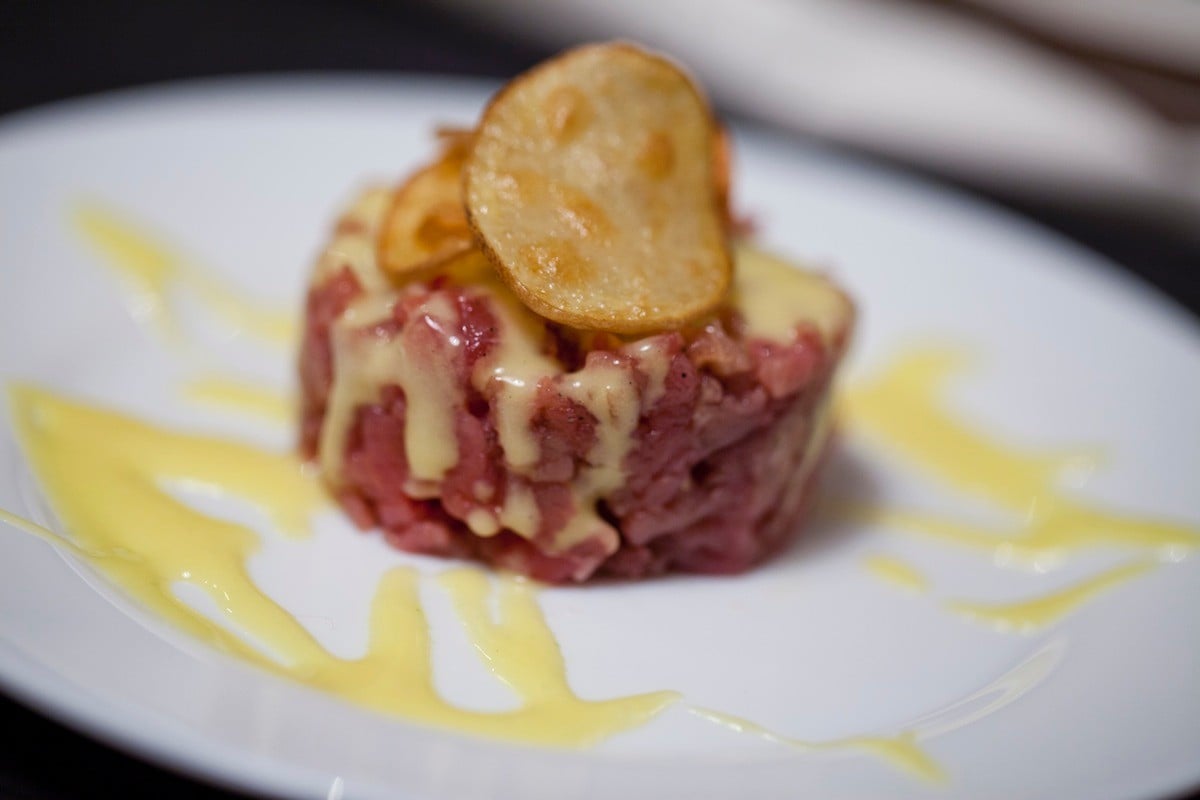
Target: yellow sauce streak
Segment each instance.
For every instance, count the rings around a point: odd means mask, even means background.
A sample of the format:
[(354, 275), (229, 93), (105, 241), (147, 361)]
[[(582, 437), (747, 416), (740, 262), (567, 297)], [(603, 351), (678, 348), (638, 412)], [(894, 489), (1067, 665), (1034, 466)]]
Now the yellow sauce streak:
[(378, 401), (383, 385), (400, 384), (406, 397), (404, 452), (414, 479), (438, 482), (459, 458), (454, 416), (462, 401), (462, 389), (455, 383), (451, 352), (422, 345), (423, 328), (448, 326), (456, 313), (443, 296), (433, 296), (412, 313), (413, 322), (391, 337), (362, 331), (364, 321), (374, 324), (388, 303), (381, 304), (371, 295), (336, 321), (333, 328), (334, 376), (327, 414), (321, 429), (321, 460), (325, 479), (335, 486), (341, 481), (346, 440), (360, 406)]
[(924, 575), (910, 565), (898, 559), (877, 553), (866, 557), (863, 561), (864, 567), (873, 575), (885, 581), (908, 591), (916, 593), (924, 593), (928, 588), (928, 582)]
[(263, 664), (261, 653), (181, 602), (171, 589), (174, 581), (187, 581), (205, 590), (222, 609), (236, 608), (239, 623), (261, 635), (263, 642), (278, 652), (291, 652), (306, 634), (292, 616), (262, 596), (250, 579), (243, 562), (258, 548), (258, 536), (242, 526), (210, 517), (181, 503), (162, 490), (170, 482), (216, 493), (236, 485), (236, 495), (258, 507), (279, 527), (296, 535), (306, 530), (308, 516), (325, 502), (315, 479), (305, 474), (294, 458), (266, 453), (245, 445), (166, 431), (118, 414), (69, 401), (29, 386), (11, 388), (9, 398), (18, 437), (57, 514), (77, 545), (87, 550), (89, 562), (114, 583), (178, 628), (227, 651)]
[(738, 733), (751, 735), (804, 752), (846, 750), (864, 751), (881, 759), (895, 767), (924, 781), (939, 784), (946, 783), (947, 776), (943, 769), (921, 748), (914, 731), (905, 731), (893, 736), (859, 736), (819, 742), (796, 739), (781, 735), (743, 718), (705, 708), (689, 706), (688, 710), (700, 717)]
[(1056, 485), (1060, 473), (1079, 459), (1062, 455), (1031, 452), (994, 441), (946, 411), (939, 397), (946, 381), (961, 368), (964, 360), (960, 353), (939, 349), (914, 350), (895, 361), (879, 376), (851, 387), (842, 398), (852, 428), (868, 435), (911, 464), (958, 491), (983, 499), (1014, 515), (1014, 531), (994, 531), (931, 514), (873, 507), (851, 507), (845, 512), (861, 521), (923, 533), (961, 544), (993, 549), (999, 562), (1014, 559), (1034, 561), (1092, 547), (1113, 546), (1165, 551), (1200, 548), (1200, 531), (1194, 526), (1104, 511), (1063, 495)]
[(743, 312), (749, 332), (753, 335), (781, 341), (792, 341), (797, 323), (810, 322), (824, 338), (830, 339), (852, 312), (849, 300), (823, 275), (797, 269), (794, 265), (743, 243), (735, 249), (735, 271), (732, 298), (732, 304)]
[[(509, 685), (523, 701), (518, 709), (489, 714), (453, 706), (439, 696), (433, 680), (428, 626), (417, 593), (418, 575), (414, 569), (395, 569), (383, 578), (373, 603), (368, 650), (360, 659), (341, 659), (328, 652), (295, 618), (254, 585), (244, 564), (261, 540), (247, 527), (208, 516), (178, 501), (163, 489), (166, 484), (229, 494), (254, 503), (274, 522), (299, 534), (307, 530), (308, 517), (326, 502), (316, 483), (293, 457), (266, 453), (246, 445), (161, 429), (110, 411), (90, 407), (27, 385), (10, 389), (10, 402), (19, 439), (71, 541), (5, 512), (0, 518), (76, 553), (140, 603), (183, 632), (286, 677), (382, 713), (476, 734), (563, 747), (588, 745), (648, 720), (677, 699), (673, 693), (661, 692), (602, 701), (582, 700), (570, 690), (562, 657), (529, 586), (511, 579), (499, 581), (499, 618), (493, 621), (487, 607), (492, 584), (480, 571), (457, 570), (441, 579), (478, 651), (498, 679)], [(223, 611), (228, 627), (214, 622), (178, 598), (173, 586), (184, 581), (202, 588)]]
[[(529, 416), (535, 400), (539, 381), (544, 377), (551, 377), (561, 372), (560, 364), (541, 351), (545, 332), (544, 322), (531, 312), (504, 286), (486, 260), (481, 257), (462, 261), (452, 274), (460, 282), (488, 296), (501, 329), (494, 352), (476, 364), (471, 379), (477, 391), (495, 394), (495, 411), (497, 431), (506, 462), (516, 470), (525, 471), (536, 464), (541, 454), (539, 440), (529, 426)], [(533, 536), (535, 529), (516, 531), (522, 535)]]
[(1047, 626), (1073, 611), (1090, 599), (1103, 591), (1143, 574), (1153, 568), (1154, 564), (1146, 562), (1136, 562), (1109, 570), (1073, 586), (1040, 597), (1009, 603), (992, 604), (959, 600), (947, 602), (947, 608), (990, 624), (1002, 631), (1030, 631)]
[(373, 187), (361, 193), (338, 220), (338, 227), (329, 245), (321, 254), (314, 269), (313, 282), (321, 283), (348, 267), (363, 288), (370, 292), (388, 287), (392, 284), (388, 278), (378, 267), (375, 251), (375, 241), (385, 215), (392, 201), (393, 190), (389, 187)]
[(295, 314), (279, 311), (266, 311), (246, 301), (238, 293), (174, 253), (153, 235), (140, 230), (136, 225), (99, 206), (85, 204), (75, 212), (74, 219), (76, 228), (126, 286), (129, 296), (129, 307), (135, 319), (147, 321), (172, 340), (178, 336), (178, 325), (171, 308), (170, 293), (177, 284), (187, 285), (205, 304), (209, 311), (237, 331), (275, 344), (290, 345), (296, 338)]
[(447, 572), (440, 579), (485, 665), (521, 698), (521, 705), (512, 711), (480, 712), (448, 704), (437, 692), (432, 669), (430, 633), (417, 592), (419, 576), (413, 568), (397, 568), (384, 576), (372, 607), (370, 640), (366, 656), (351, 660), (338, 659), (319, 649), (299, 677), (306, 683), (376, 711), (435, 726), (491, 737), (558, 747), (580, 747), (594, 744), (623, 730), (643, 724), (676, 700), (674, 693), (659, 692), (604, 701), (586, 701), (576, 696), (568, 685), (561, 655), (530, 588), (510, 579), (499, 580), (499, 621), (490, 620), (488, 605), (493, 583), (481, 571), (466, 569)]
[(581, 700), (570, 689), (561, 652), (537, 605), (529, 583), (511, 578), (499, 580), (498, 618), (493, 620), (488, 605), (491, 581), (479, 570), (462, 569), (443, 573), (438, 581), (450, 592), (456, 611), (486, 667), (526, 701), (523, 710), (479, 720), (476, 731), (548, 744), (586, 745), (617, 731), (643, 723), (678, 699), (675, 692), (657, 692), (600, 702)]
[(567, 376), (557, 387), (560, 393), (584, 406), (596, 421), (595, 434), (596, 439), (572, 487), (576, 509), (570, 520), (556, 535), (555, 545), (565, 550), (589, 537), (598, 537), (604, 544), (606, 553), (614, 552), (620, 545), (618, 533), (597, 513), (597, 501), (624, 484), (624, 460), (633, 444), (633, 435), (638, 422), (640, 407), (637, 390), (632, 374), (627, 369), (611, 366), (594, 366)]
[(243, 383), (237, 380), (214, 376), (190, 381), (183, 388), (183, 393), (186, 398), (195, 402), (240, 412), (281, 423), (292, 424), (295, 418), (295, 402), (287, 396), (264, 387)]
[(98, 554), (85, 547), (79, 545), (51, 530), (32, 521), (4, 510), (0, 508), (0, 521), (24, 531), (57, 547), (62, 547), (81, 557)]

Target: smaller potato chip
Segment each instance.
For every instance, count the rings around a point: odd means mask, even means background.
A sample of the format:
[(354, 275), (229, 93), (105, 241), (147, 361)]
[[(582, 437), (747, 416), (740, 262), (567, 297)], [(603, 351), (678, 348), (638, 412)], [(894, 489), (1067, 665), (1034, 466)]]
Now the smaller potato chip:
[(625, 334), (640, 334), (677, 328), (715, 309), (728, 291), (732, 266), (725, 226), (729, 160), (706, 99), (674, 63), (625, 43), (580, 46), (514, 79), (494, 97), (481, 118), (465, 168), (464, 199), (477, 240), (504, 279), (527, 306), (544, 317), (573, 327)]
[(470, 138), (456, 135), (441, 137), (446, 146), (438, 161), (414, 173), (395, 193), (379, 237), (378, 257), (383, 270), (392, 278), (406, 280), (426, 274), (471, 249), (473, 240), (461, 198), (461, 173)]

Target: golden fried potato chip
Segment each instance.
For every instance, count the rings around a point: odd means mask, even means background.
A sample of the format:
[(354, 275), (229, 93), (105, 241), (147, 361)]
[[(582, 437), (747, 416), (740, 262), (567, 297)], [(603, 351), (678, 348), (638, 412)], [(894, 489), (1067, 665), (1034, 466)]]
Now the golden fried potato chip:
[(728, 291), (732, 263), (724, 227), (722, 157), (714, 151), (720, 138), (709, 107), (692, 81), (673, 63), (624, 43), (581, 46), (514, 78), (485, 108), (465, 167), (464, 196), (469, 219), (481, 246), (522, 301), (541, 316), (576, 327), (633, 335), (675, 328), (714, 309)]
[(469, 142), (449, 141), (438, 161), (414, 173), (395, 193), (380, 233), (378, 244), (378, 257), (382, 268), (391, 278), (408, 279), (423, 275), (471, 249), (473, 240), (461, 198), (461, 173)]

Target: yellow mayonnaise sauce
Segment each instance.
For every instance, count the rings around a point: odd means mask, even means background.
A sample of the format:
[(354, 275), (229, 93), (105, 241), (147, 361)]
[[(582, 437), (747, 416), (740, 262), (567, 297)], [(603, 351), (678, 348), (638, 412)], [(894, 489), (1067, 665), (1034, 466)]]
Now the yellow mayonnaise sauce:
[(1068, 495), (1057, 485), (1061, 474), (1079, 460), (1075, 457), (1042, 453), (1004, 443), (983, 433), (947, 409), (941, 395), (945, 384), (965, 363), (961, 352), (940, 348), (913, 350), (892, 361), (878, 375), (850, 386), (840, 397), (850, 428), (873, 441), (914, 468), (959, 493), (982, 500), (1011, 515), (1012, 523), (1004, 529), (993, 530), (937, 514), (889, 507), (850, 505), (840, 510), (863, 523), (916, 532), (951, 542), (989, 550), (1000, 565), (1011, 561), (1047, 565), (1077, 551), (1105, 546), (1172, 554), (1200, 547), (1200, 532), (1195, 526), (1108, 510)]
[(293, 424), (296, 417), (296, 402), (285, 394), (239, 380), (213, 375), (192, 379), (182, 387), (182, 393), (185, 398), (193, 402), (246, 414), (280, 423)]
[(749, 333), (762, 338), (789, 341), (799, 320), (810, 322), (827, 341), (844, 327), (848, 315), (852, 313), (849, 301), (826, 277), (817, 273), (797, 269), (795, 265), (743, 243), (735, 249), (735, 272), (732, 289), (732, 305), (743, 311)]
[(783, 736), (751, 721), (737, 716), (701, 707), (689, 706), (688, 711), (735, 732), (752, 735), (770, 742), (787, 746), (800, 751), (859, 750), (871, 754), (916, 777), (932, 783), (944, 783), (947, 777), (942, 768), (919, 746), (915, 732), (905, 731), (893, 736), (860, 736), (817, 742)]
[(926, 577), (913, 566), (897, 558), (881, 554), (872, 554), (863, 559), (863, 566), (873, 575), (887, 582), (906, 590), (916, 593), (922, 593), (928, 589), (929, 583)]
[[(412, 567), (393, 570), (381, 580), (372, 608), (366, 654), (348, 659), (331, 655), (295, 618), (253, 584), (246, 567), (262, 536), (246, 526), (212, 517), (176, 498), (195, 491), (238, 499), (258, 508), (269, 528), (290, 536), (305, 536), (310, 517), (327, 502), (318, 481), (294, 457), (208, 436), (173, 431), (28, 386), (9, 388), (11, 416), (26, 454), (69, 537), (0, 511), (0, 518), (47, 540), (86, 562), (154, 613), (192, 636), (279, 674), (376, 711), (451, 729), (554, 746), (584, 746), (647, 721), (678, 698), (669, 691), (595, 702), (581, 699), (569, 688), (566, 666), (529, 583), (509, 578), (490, 579), (477, 569), (451, 569), (435, 578), (484, 663), (521, 701), (513, 711), (481, 712), (450, 705), (437, 693), (430, 657), (430, 633), (417, 591), (421, 576)], [(943, 408), (938, 391), (956, 363), (949, 353), (936, 349), (912, 352), (847, 393), (849, 426), (955, 491), (982, 498), (1028, 521), (1010, 531), (987, 531), (929, 514), (859, 506), (848, 511), (871, 524), (902, 528), (995, 551), (1028, 554), (1110, 544), (1146, 550), (1197, 546), (1197, 532), (1183, 525), (1111, 514), (1060, 494), (1054, 484), (1062, 459), (1029, 453), (992, 440)], [(76, 217), (80, 229), (135, 291), (146, 310), (139, 317), (160, 328), (172, 329), (168, 296), (174, 283), (184, 284), (211, 303), (216, 284), (113, 215), (91, 207)], [(1004, 678), (990, 703), (958, 721), (902, 730), (895, 735), (850, 737), (826, 742), (801, 741), (722, 712), (691, 707), (693, 713), (735, 731), (804, 751), (839, 749), (869, 753), (927, 781), (944, 782), (946, 774), (920, 747), (917, 740), (965, 723), (1018, 697), (1054, 667), (1039, 656), (1037, 674)], [(499, 419), (506, 457), (516, 468), (536, 462), (536, 441), (521, 427), (519, 411), (548, 367), (533, 338), (535, 327), (522, 306), (497, 293), (506, 351), (502, 359), (479, 363), (473, 382), (510, 397), (509, 420)], [(811, 275), (795, 280), (778, 271), (780, 261), (741, 255), (735, 290), (760, 336), (784, 335), (789, 314), (803, 314), (828, 336), (843, 299)], [(1135, 561), (1053, 593), (1003, 604), (956, 599), (945, 606), (1002, 628), (1024, 629), (1049, 624), (1104, 590), (1147, 571), (1150, 562)], [(369, 192), (344, 219), (353, 221), (322, 256), (317, 273), (328, 275), (348, 265), (366, 287), (381, 287), (369, 236), (386, 203), (386, 192)], [(184, 389), (191, 398), (277, 419), (283, 408), (276, 397), (201, 377)], [(603, 408), (608, 398), (631, 390), (603, 375), (596, 383), (570, 387), (609, 430), (600, 432), (598, 456), (619, 450), (628, 420)], [(471, 529), (536, 530), (536, 503), (516, 491), (496, 519), (475, 519)], [(931, 583), (918, 569), (894, 558), (876, 555), (864, 562), (869, 571), (887, 581), (922, 593)], [(221, 315), (271, 339), (290, 329), (235, 298)], [(385, 378), (383, 366), (346, 379), (353, 385), (330, 413), (333, 426)], [(174, 585), (191, 582), (212, 597), (228, 624), (219, 624), (176, 597)], [(652, 346), (636, 354), (651, 396), (660, 391), (666, 368)], [(388, 316), (394, 296), (374, 297), (351, 311), (357, 325)], [(436, 476), (447, 456), (434, 454), (421, 471)], [(612, 477), (601, 473), (590, 478), (593, 492)], [(433, 323), (447, 310), (431, 307), (427, 316)]]
[(175, 342), (181, 334), (171, 309), (170, 294), (178, 285), (186, 286), (206, 307), (209, 312), (237, 331), (279, 345), (291, 345), (296, 336), (295, 314), (288, 311), (267, 311), (245, 300), (238, 292), (171, 250), (153, 235), (103, 206), (89, 204), (78, 207), (74, 216), (75, 226), (85, 240), (119, 278), (127, 292), (130, 311), (136, 319), (145, 321)]
[[(288, 612), (255, 586), (245, 564), (259, 546), (260, 536), (247, 527), (204, 514), (175, 498), (170, 491), (218, 493), (249, 502), (279, 529), (293, 535), (305, 535), (309, 517), (326, 502), (318, 482), (294, 456), (268, 453), (244, 444), (166, 430), (117, 413), (70, 401), (31, 386), (10, 388), (9, 399), (17, 434), (51, 503), (71, 538), (66, 541), (36, 526), (20, 524), (57, 544), (65, 541), (73, 552), (159, 617), (204, 642), (294, 680), (374, 710), (433, 725), (484, 735), (556, 746), (583, 746), (643, 723), (674, 701), (675, 694), (662, 692), (603, 701), (581, 700), (569, 687), (562, 657), (528, 583), (509, 578), (497, 581), (498, 616), (494, 621), (488, 606), (494, 583), (478, 570), (453, 570), (438, 578), (486, 666), (522, 700), (519, 709), (488, 714), (451, 705), (438, 695), (432, 671), (429, 630), (417, 593), (419, 574), (412, 568), (396, 568), (382, 579), (373, 603), (368, 650), (361, 658), (345, 659), (331, 654)], [(225, 616), (227, 627), (213, 621), (179, 598), (173, 587), (181, 581), (205, 590)]]
[(946, 606), (951, 610), (990, 624), (1001, 630), (1032, 631), (1055, 622), (1105, 590), (1141, 575), (1152, 569), (1154, 565), (1149, 562), (1132, 562), (1103, 572), (1085, 580), (1042, 596), (1010, 602), (988, 603), (975, 601), (955, 600), (947, 602)]

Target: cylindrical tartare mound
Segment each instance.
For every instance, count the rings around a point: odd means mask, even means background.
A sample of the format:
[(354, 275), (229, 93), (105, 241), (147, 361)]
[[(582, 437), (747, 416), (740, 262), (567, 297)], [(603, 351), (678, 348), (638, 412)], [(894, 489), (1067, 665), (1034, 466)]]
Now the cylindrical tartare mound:
[(745, 247), (736, 248), (734, 287), (721, 310), (685, 329), (636, 338), (576, 330), (545, 320), (523, 306), (478, 253), (468, 253), (434, 276), (394, 283), (378, 265), (375, 245), (389, 193), (374, 189), (364, 194), (341, 219), (311, 278), (300, 361), (303, 453), (317, 461), (332, 492), (360, 528), (381, 528), (390, 543), (409, 552), (477, 559), (551, 583), (578, 582), (597, 576), (641, 577), (673, 571), (734, 574), (759, 562), (800, 531), (831, 432), (828, 411), (831, 386), (853, 325), (852, 304), (831, 281)]

